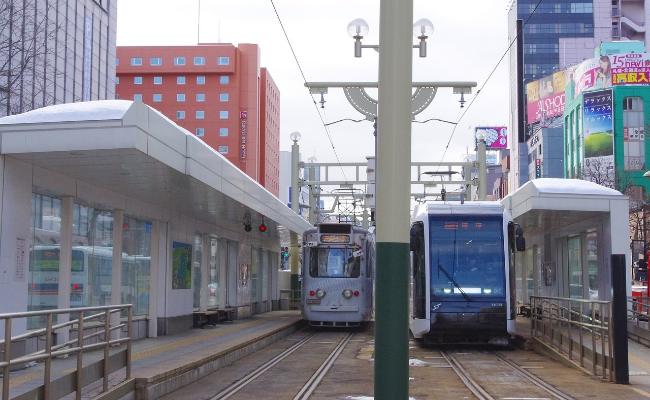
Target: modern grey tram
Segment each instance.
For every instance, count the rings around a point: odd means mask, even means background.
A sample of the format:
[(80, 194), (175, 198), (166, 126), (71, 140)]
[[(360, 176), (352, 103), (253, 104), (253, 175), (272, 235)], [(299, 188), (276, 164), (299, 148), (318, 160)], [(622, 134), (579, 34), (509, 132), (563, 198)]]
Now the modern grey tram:
[(523, 250), (525, 246), (522, 229), (514, 224), (500, 202), (433, 202), (416, 206), (413, 215), (410, 234), (411, 260), (411, 309), (410, 330), (415, 338), (432, 343), (484, 342), (504, 345), (509, 343), (510, 335), (514, 330), (515, 307), (514, 302), (514, 270), (510, 268), (517, 250)]
[(302, 317), (313, 326), (340, 327), (357, 326), (371, 319), (373, 304), (373, 282), (374, 248), (373, 235), (368, 231), (355, 225), (342, 223), (322, 223), (304, 233), (302, 279)]

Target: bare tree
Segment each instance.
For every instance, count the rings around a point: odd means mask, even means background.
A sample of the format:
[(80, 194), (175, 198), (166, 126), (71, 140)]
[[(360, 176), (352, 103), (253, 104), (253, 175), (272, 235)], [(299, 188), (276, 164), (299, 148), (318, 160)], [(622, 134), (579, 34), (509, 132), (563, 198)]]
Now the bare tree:
[(55, 46), (51, 45), (55, 42), (59, 26), (57, 26), (55, 2), (35, 0), (0, 0), (0, 115), (7, 115), (23, 112), (38, 107), (52, 104), (54, 99), (53, 90), (56, 81), (56, 77), (49, 64), (56, 62)]
[(614, 168), (613, 166), (599, 158), (593, 158), (589, 159), (585, 159), (577, 178), (587, 180), (609, 188), (616, 188), (617, 184)]

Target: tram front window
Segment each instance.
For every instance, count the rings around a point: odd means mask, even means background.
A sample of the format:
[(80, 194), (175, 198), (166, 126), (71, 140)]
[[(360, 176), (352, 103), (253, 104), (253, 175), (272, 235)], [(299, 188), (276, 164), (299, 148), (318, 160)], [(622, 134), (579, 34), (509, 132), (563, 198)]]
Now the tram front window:
[(449, 297), (470, 300), (477, 297), (505, 295), (505, 271), (504, 256), (503, 223), (501, 216), (480, 215), (470, 216), (440, 216), (432, 215), (429, 221), (430, 235), (431, 285), (431, 298)]
[(355, 254), (351, 248), (312, 248), (310, 252), (310, 276), (315, 277), (348, 278), (356, 278), (360, 276), (360, 254)]

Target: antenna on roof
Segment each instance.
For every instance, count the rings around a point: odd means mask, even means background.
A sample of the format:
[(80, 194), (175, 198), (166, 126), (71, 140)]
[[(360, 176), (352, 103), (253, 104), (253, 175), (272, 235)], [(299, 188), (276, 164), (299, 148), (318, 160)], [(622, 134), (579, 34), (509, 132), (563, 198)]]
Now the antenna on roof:
[(201, 7), (201, 0), (198, 0), (198, 4), (197, 21), (197, 44), (201, 43), (200, 42), (200, 25), (201, 19), (200, 21)]

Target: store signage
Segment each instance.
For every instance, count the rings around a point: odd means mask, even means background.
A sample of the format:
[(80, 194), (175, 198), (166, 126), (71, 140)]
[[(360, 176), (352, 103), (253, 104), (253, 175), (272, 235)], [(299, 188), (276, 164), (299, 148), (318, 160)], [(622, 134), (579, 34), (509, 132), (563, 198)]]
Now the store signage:
[(541, 178), (542, 174), (541, 161), (541, 159), (536, 159), (535, 162), (535, 178)]
[(475, 141), (481, 135), (485, 140), (486, 145), (487, 149), (507, 149), (507, 128), (503, 126), (498, 127), (475, 127)]
[(247, 155), (247, 111), (241, 111), (240, 114), (240, 159), (245, 160)]
[(527, 117), (527, 124), (530, 125), (537, 122), (543, 122), (561, 116), (564, 111), (566, 101), (565, 92), (565, 84), (566, 80), (565, 71), (560, 71), (539, 80), (531, 82), (526, 85)]

